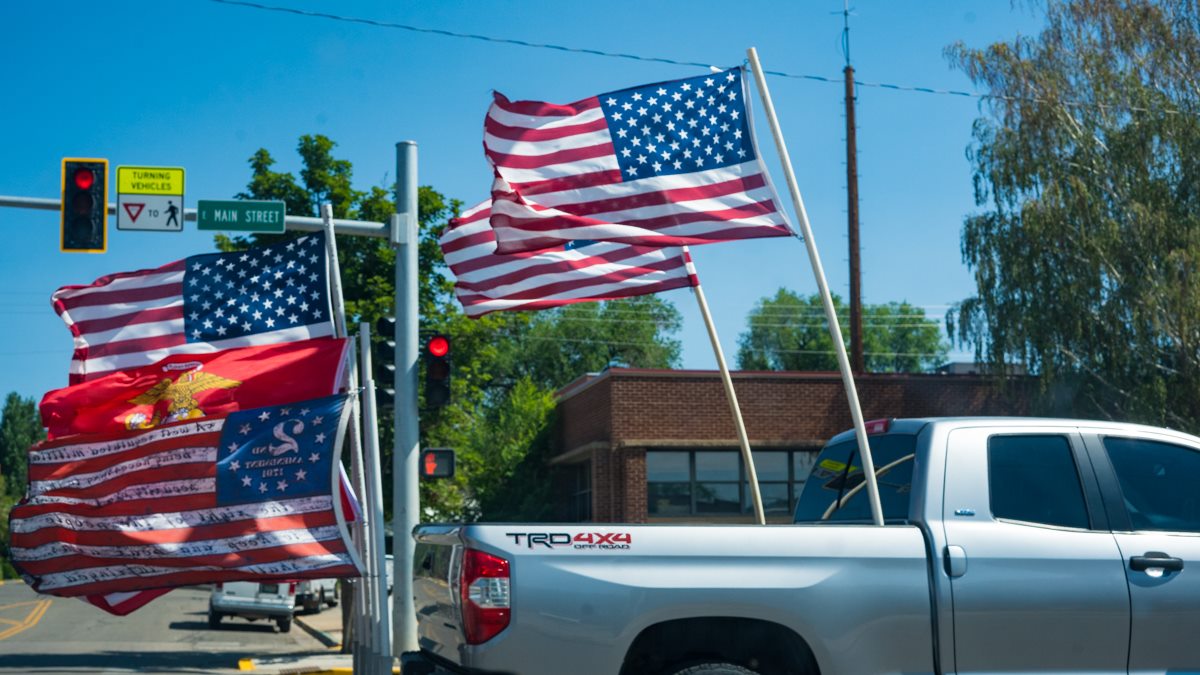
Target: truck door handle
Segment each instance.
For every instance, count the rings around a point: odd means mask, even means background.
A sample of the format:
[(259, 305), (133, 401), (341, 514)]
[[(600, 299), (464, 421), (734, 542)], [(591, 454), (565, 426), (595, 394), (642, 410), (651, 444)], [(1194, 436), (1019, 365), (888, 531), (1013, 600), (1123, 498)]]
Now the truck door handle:
[(1165, 553), (1153, 551), (1148, 552), (1141, 556), (1134, 556), (1130, 558), (1130, 568), (1134, 571), (1145, 571), (1152, 568), (1158, 568), (1169, 571), (1182, 571), (1184, 567), (1184, 562), (1182, 559), (1170, 556)]

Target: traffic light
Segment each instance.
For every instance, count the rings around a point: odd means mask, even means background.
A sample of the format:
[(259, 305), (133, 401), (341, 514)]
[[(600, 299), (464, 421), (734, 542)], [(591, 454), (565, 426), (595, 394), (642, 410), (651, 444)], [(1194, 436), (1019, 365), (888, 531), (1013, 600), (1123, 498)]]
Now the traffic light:
[(445, 406), (450, 399), (451, 364), (450, 360), (451, 344), (447, 336), (440, 334), (434, 334), (425, 339), (423, 353), (426, 367), (425, 378), (425, 406), (430, 409), (435, 409)]
[(448, 448), (430, 448), (422, 451), (420, 461), (420, 474), (423, 479), (452, 478), (455, 470), (455, 450)]
[(62, 163), (62, 186), (60, 248), (64, 252), (91, 252), (102, 253), (106, 251), (108, 161), (103, 159), (63, 158)]
[(381, 408), (389, 408), (394, 407), (395, 397), (395, 354), (396, 318), (388, 316), (379, 319), (375, 325), (378, 338), (374, 343), (373, 347), (374, 351), (372, 360), (374, 373), (376, 403)]

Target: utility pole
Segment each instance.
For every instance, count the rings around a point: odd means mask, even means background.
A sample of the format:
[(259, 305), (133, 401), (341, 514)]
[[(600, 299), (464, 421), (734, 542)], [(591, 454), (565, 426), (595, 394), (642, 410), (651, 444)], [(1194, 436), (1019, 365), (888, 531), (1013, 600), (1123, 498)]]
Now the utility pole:
[(861, 279), (860, 256), (858, 192), (854, 75), (854, 70), (850, 63), (849, 36), (849, 13), (848, 0), (844, 0), (844, 20), (843, 47), (846, 63), (844, 70), (847, 168), (847, 198), (850, 289), (850, 322), (851, 344), (850, 355), (852, 372), (860, 374), (865, 372), (862, 323)]

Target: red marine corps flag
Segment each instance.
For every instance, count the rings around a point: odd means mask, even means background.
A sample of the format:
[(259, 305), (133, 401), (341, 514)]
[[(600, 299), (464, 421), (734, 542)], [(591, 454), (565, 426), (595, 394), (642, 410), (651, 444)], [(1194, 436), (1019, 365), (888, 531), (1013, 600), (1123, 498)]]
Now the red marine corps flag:
[(72, 434), (90, 434), (126, 430), (148, 429), (168, 423), (333, 394), (345, 387), (347, 339), (317, 338), (309, 340), (227, 350), (213, 353), (170, 356), (152, 365), (113, 372), (85, 383), (47, 392), (40, 404), (41, 417), (51, 439)]

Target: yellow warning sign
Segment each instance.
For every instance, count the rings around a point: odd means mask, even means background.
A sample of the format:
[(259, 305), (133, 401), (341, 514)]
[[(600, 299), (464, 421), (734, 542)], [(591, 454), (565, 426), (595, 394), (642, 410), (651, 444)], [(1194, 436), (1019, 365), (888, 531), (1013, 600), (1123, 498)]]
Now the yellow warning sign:
[(117, 169), (118, 194), (170, 195), (182, 196), (184, 191), (185, 172), (183, 168), (169, 167), (142, 167), (120, 166)]

